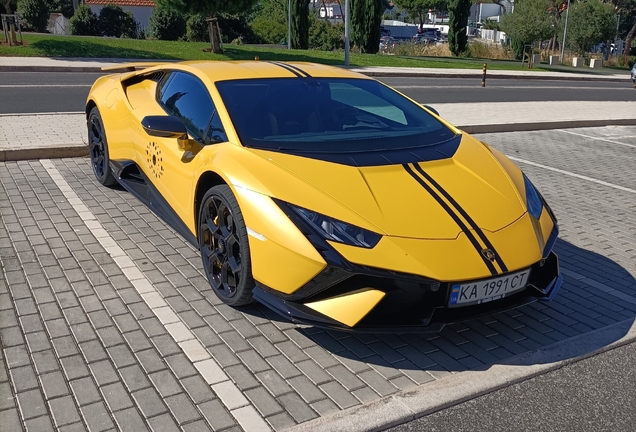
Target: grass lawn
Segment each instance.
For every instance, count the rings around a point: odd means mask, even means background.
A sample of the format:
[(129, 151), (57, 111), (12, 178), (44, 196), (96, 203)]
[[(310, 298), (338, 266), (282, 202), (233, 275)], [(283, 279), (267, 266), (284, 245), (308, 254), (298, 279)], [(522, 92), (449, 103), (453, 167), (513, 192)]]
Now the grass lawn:
[[(336, 65), (343, 65), (345, 53), (308, 50), (291, 50), (259, 46), (241, 45), (224, 45), (225, 54), (221, 55), (203, 51), (210, 47), (209, 43), (124, 39), (97, 37), (61, 36), (33, 34), (23, 34), (26, 45), (15, 47), (0, 44), (0, 56), (12, 56), (31, 57), (36, 56), (63, 57), (114, 58), (149, 59), (195, 60), (230, 60), (253, 59), (257, 55), (261, 60), (304, 61)], [(351, 66), (377, 66), (476, 69), (481, 69), (485, 60), (481, 59), (447, 58), (449, 57), (405, 58), (389, 55), (359, 54), (351, 52), (350, 61)], [(519, 62), (497, 61), (488, 66), (489, 70), (522, 70)]]

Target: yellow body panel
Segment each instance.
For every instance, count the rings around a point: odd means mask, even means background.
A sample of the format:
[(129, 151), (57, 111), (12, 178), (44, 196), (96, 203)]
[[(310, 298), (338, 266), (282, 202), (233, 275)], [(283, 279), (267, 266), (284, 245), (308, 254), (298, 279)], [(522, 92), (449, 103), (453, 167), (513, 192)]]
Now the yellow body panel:
[[(252, 272), (254, 277), (266, 286), (273, 287), (286, 294), (291, 294), (325, 268), (326, 264), (320, 255), (307, 239), (268, 196), (251, 191), (242, 187), (233, 189), (239, 203), (248, 230), (251, 255), (258, 258), (252, 261)], [(281, 272), (281, 263), (285, 270)]]
[(497, 161), (488, 150), (472, 137), (464, 135), (460, 146), (452, 159), (448, 159), (420, 164), (435, 181), (441, 185), (459, 204), (471, 217), (481, 229), (492, 231), (498, 230), (516, 220), (525, 212), (525, 208), (508, 176), (501, 170)]
[(367, 288), (319, 301), (304, 304), (306, 306), (350, 327), (354, 326), (376, 306), (384, 296), (384, 292), (377, 290)]
[(156, 82), (149, 80), (145, 80), (139, 83), (126, 87), (126, 94), (130, 104), (133, 109), (136, 109), (146, 104), (155, 103), (155, 95), (157, 84)]
[[(445, 282), (459, 281), (484, 278), (492, 276), (481, 257), (463, 232), (454, 240), (426, 240), (384, 236), (374, 249), (367, 249), (330, 242), (333, 247), (348, 260), (354, 263), (374, 267), (394, 270), (403, 273), (419, 275)], [(542, 250), (534, 233), (530, 216), (526, 214), (516, 222), (497, 232), (484, 232), (510, 271), (526, 268), (541, 259)]]

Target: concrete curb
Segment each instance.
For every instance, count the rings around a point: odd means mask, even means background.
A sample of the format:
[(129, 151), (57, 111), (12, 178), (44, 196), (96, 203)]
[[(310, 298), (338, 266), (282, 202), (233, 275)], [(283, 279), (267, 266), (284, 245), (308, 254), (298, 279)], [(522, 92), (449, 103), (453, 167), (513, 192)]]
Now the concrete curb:
[(470, 134), (487, 133), (512, 132), (545, 130), (590, 127), (619, 126), (629, 126), (636, 125), (636, 118), (631, 119), (619, 119), (597, 120), (573, 120), (565, 121), (525, 123), (504, 124), (476, 125), (457, 126), (457, 128), (462, 130)]
[[(617, 82), (630, 81), (630, 76), (626, 74), (625, 78), (620, 77), (598, 76), (580, 77), (582, 76), (571, 76), (564, 72), (563, 76), (542, 76), (540, 71), (534, 75), (521, 75), (499, 74), (496, 72), (487, 72), (487, 79), (512, 79), (535, 80), (573, 81), (589, 81), (612, 82)], [(393, 72), (389, 72), (357, 71), (360, 73), (372, 77), (417, 77), (448, 78), (464, 78), (477, 79), (481, 80), (483, 72), (475, 70), (475, 73), (439, 73)]]
[(75, 66), (71, 67), (67, 66), (10, 66), (2, 65), (0, 68), (0, 72), (103, 72), (100, 67), (89, 67)]
[(422, 385), (413, 390), (403, 391), (373, 402), (339, 412), (329, 417), (324, 417), (286, 429), (286, 432), (322, 431), (326, 432), (361, 431), (380, 431), (464, 402), (489, 393), (532, 378), (627, 344), (636, 341), (636, 320), (628, 319), (621, 322), (553, 344), (532, 352), (515, 356), (500, 363), (479, 369), (458, 373), (443, 379)]
[(0, 162), (15, 161), (38, 159), (50, 159), (76, 157), (84, 157), (88, 156), (88, 146), (84, 143), (79, 144), (65, 144), (54, 147), (28, 148), (22, 149), (14, 149), (0, 150)]
[[(615, 82), (630, 81), (629, 75), (623, 77), (616, 77), (592, 75), (587, 77), (577, 76), (572, 76), (565, 73), (561, 76), (549, 75), (551, 76), (542, 76), (540, 71), (532, 75), (521, 75), (499, 74), (496, 72), (487, 73), (487, 79), (516, 79), (539, 80), (574, 81), (590, 81)], [(434, 78), (460, 78), (481, 79), (482, 74), (480, 70), (475, 70), (471, 73), (421, 72), (397, 72), (367, 71), (357, 70), (361, 74), (373, 77), (411, 77)], [(1, 65), (0, 72), (82, 72), (105, 73), (100, 67), (88, 66), (13, 66)], [(445, 70), (440, 67), (440, 71)]]
[[(510, 132), (530, 131), (587, 127), (620, 126), (626, 126), (636, 125), (636, 118), (632, 119), (594, 120), (559, 121), (549, 122), (476, 125), (460, 125), (456, 127), (470, 134)], [(13, 149), (0, 150), (0, 162), (25, 160), (34, 159), (51, 159), (77, 157), (84, 157), (88, 156), (88, 147), (86, 143), (70, 143), (56, 146), (37, 148)]]

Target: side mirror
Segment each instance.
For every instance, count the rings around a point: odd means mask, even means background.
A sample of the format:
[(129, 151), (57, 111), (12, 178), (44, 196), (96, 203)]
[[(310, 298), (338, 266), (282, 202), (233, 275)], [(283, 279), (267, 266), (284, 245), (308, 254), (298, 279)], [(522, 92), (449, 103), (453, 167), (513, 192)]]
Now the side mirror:
[(423, 107), (428, 110), (432, 112), (436, 115), (439, 116), (439, 115), (438, 111), (430, 106), (422, 104)]
[(187, 131), (185, 126), (179, 118), (174, 116), (147, 116), (142, 119), (141, 124), (147, 134), (152, 136), (168, 138), (180, 138), (184, 135), (187, 135)]
[(178, 117), (172, 116), (147, 116), (142, 119), (141, 124), (147, 134), (151, 136), (166, 138), (176, 138), (180, 149), (185, 150), (189, 149), (191, 145), (186, 128), (182, 121)]

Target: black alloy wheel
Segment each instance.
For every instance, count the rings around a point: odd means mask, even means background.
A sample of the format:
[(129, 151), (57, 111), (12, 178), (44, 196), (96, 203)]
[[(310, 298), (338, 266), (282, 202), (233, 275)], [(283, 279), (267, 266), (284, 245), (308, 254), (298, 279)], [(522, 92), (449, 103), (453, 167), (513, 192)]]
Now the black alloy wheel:
[(208, 190), (204, 196), (199, 211), (198, 241), (204, 269), (209, 282), (217, 296), (225, 303), (232, 306), (242, 306), (252, 302), (252, 291), (254, 283), (251, 273), (250, 253), (246, 227), (237, 200), (228, 185), (218, 185)]
[(87, 123), (89, 144), (89, 152), (93, 169), (95, 176), (100, 183), (105, 186), (111, 186), (115, 184), (116, 180), (110, 168), (109, 159), (108, 146), (105, 132), (102, 120), (98, 109), (95, 107), (90, 111)]

